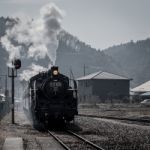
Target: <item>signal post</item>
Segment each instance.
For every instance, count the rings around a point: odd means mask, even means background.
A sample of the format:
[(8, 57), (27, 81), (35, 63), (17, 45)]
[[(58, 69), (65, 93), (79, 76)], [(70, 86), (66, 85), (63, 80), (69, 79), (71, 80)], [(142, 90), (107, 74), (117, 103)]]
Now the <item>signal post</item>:
[[(8, 75), (12, 80), (11, 79), (12, 83), (12, 88), (11, 86), (12, 90), (12, 93), (11, 91), (12, 97), (12, 102), (11, 106), (12, 116), (12, 124), (16, 123), (15, 122), (15, 99), (14, 101), (15, 87), (14, 78), (17, 77), (17, 69), (20, 69), (21, 65), (21, 60), (19, 59), (14, 59), (16, 60), (12, 61), (12, 66), (14, 66), (10, 69), (8, 66)], [(10, 72), (11, 69), (11, 74)]]

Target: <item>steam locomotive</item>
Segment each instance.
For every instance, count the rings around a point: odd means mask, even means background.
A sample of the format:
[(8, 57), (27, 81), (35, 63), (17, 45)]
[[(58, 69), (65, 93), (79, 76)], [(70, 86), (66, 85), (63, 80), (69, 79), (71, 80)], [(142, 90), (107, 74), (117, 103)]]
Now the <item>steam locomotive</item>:
[(44, 126), (48, 126), (52, 123), (56, 121), (57, 122), (61, 121), (65, 122), (69, 122), (73, 120), (74, 116), (78, 114), (77, 107), (77, 86), (76, 81), (72, 79), (73, 80), (70, 79), (66, 76), (60, 73), (57, 66), (53, 66), (50, 70), (46, 72), (42, 72), (32, 77), (29, 81), (28, 86), (24, 95), (24, 108), (32, 118), (34, 128), (39, 128), (44, 125)]

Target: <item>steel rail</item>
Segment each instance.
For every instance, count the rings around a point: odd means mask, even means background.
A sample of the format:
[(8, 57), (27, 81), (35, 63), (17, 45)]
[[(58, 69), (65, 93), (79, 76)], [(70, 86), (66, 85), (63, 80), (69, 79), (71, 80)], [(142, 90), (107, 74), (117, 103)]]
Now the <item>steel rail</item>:
[(141, 119), (127, 118), (121, 118), (117, 117), (105, 116), (100, 116), (92, 115), (78, 114), (78, 116), (87, 117), (96, 118), (109, 119), (117, 120), (130, 121), (139, 122), (146, 123), (150, 123), (150, 120), (148, 119)]
[(86, 143), (98, 150), (105, 150), (103, 148), (99, 146), (88, 140), (73, 132), (69, 130), (67, 130), (68, 133), (72, 135), (73, 135), (81, 140)]
[(65, 144), (64, 144), (62, 140), (55, 135), (50, 131), (48, 129), (48, 133), (57, 141), (59, 142), (57, 143), (60, 143), (62, 147), (66, 149), (67, 150), (72, 150)]

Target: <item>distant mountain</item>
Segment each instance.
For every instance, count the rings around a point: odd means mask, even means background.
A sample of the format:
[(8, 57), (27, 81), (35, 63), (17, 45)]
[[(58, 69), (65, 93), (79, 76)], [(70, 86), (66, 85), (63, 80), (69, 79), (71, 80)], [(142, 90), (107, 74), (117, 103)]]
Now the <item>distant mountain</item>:
[[(85, 67), (85, 74), (87, 74), (101, 70), (125, 76), (129, 78), (133, 78), (132, 86), (135, 86), (148, 80), (150, 80), (150, 72), (149, 68), (150, 60), (150, 39), (145, 40), (136, 42), (135, 43), (132, 41), (128, 43), (115, 46), (109, 48), (103, 51), (97, 50), (93, 48), (89, 45), (81, 41), (76, 37), (63, 30), (58, 36), (59, 44), (57, 51), (57, 56), (56, 63), (60, 68), (61, 72), (67, 75), (70, 75), (70, 69), (74, 74), (75, 78), (79, 77), (84, 75), (84, 65)], [(0, 38), (5, 34), (7, 28), (14, 25), (16, 21), (15, 19), (0, 17)], [(0, 71), (2, 75), (7, 72), (6, 62), (8, 58), (7, 52), (3, 49), (0, 43)], [(42, 60), (38, 60), (38, 64), (39, 64), (47, 68), (48, 58)], [(31, 63), (32, 59), (30, 60), (22, 62), (22, 68), (20, 71), (25, 69)], [(6, 21), (12, 22), (12, 24), (9, 23), (9, 27)]]
[(61, 31), (58, 37), (59, 41), (59, 46), (57, 52), (57, 57), (56, 64), (58, 64), (63, 72), (65, 73), (69, 73), (69, 70), (72, 69), (75, 75), (75, 77), (83, 76), (84, 74), (84, 64), (85, 66), (85, 73), (87, 74), (100, 70), (106, 71), (119, 74), (123, 74), (123, 72), (119, 69), (119, 65), (109, 56), (104, 53), (103, 51), (97, 50), (86, 44), (87, 43), (82, 42), (77, 38), (73, 36), (65, 31)]
[(132, 41), (128, 43), (119, 45), (118, 46), (114, 46), (104, 50), (104, 53), (112, 57), (120, 66), (123, 71), (124, 69), (125, 74), (130, 77), (133, 78), (133, 85), (135, 86), (147, 81), (150, 80), (150, 39), (145, 39), (147, 40), (143, 40), (135, 42)]

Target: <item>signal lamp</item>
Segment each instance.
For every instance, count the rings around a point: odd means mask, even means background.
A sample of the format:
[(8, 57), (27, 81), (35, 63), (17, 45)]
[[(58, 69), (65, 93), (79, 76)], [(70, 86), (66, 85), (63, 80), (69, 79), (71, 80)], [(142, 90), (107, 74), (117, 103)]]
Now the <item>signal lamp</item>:
[(21, 60), (19, 59), (15, 59), (14, 61), (14, 65), (15, 69), (20, 69), (21, 67)]

